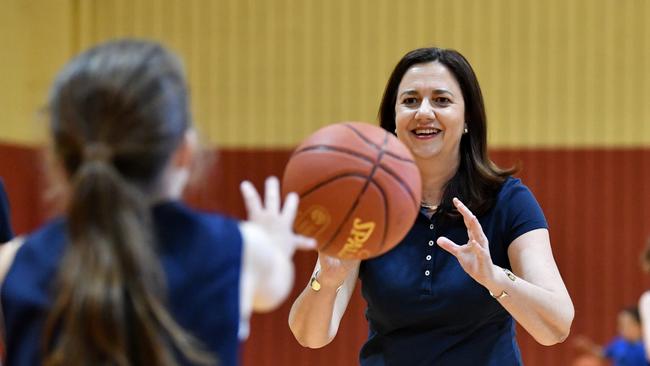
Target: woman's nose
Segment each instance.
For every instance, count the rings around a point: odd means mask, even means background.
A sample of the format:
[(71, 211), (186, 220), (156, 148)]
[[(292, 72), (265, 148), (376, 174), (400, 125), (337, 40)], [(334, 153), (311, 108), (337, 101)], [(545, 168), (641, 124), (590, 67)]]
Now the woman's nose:
[(433, 107), (428, 99), (423, 99), (418, 109), (415, 117), (418, 118), (434, 119), (435, 117), (435, 113)]

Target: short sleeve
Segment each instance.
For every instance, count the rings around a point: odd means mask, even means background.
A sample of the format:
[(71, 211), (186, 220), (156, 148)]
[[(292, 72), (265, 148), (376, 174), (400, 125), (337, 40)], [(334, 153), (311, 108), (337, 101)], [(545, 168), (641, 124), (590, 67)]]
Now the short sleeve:
[(0, 243), (7, 242), (13, 238), (13, 234), (11, 226), (10, 215), (10, 210), (9, 201), (6, 193), (4, 187), (2, 180), (0, 180)]
[(536, 229), (548, 229), (547, 221), (539, 204), (532, 193), (519, 179), (513, 178), (509, 178), (505, 183), (499, 195), (499, 203), (503, 208), (505, 219), (504, 237), (505, 241), (508, 245), (521, 235)]

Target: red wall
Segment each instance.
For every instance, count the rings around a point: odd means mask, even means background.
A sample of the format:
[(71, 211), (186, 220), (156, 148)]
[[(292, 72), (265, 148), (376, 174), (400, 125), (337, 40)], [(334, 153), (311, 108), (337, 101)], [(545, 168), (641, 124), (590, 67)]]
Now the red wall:
[[(586, 334), (602, 344), (615, 334), (615, 315), (621, 307), (636, 303), (640, 293), (650, 285), (650, 277), (640, 273), (638, 257), (646, 239), (650, 234), (650, 190), (644, 182), (650, 182), (650, 150), (639, 149), (577, 150), (501, 150), (492, 152), (493, 159), (504, 166), (520, 162), (523, 168), (519, 175), (535, 194), (544, 209), (551, 228), (551, 237), (555, 256), (576, 308), (576, 314), (571, 335)], [(244, 365), (356, 365), (358, 351), (366, 335), (367, 327), (363, 314), (365, 305), (357, 290), (345, 316), (336, 340), (322, 350), (302, 349), (293, 338), (287, 326), (287, 316), (291, 300), (274, 313), (254, 316), (251, 336), (244, 346)], [(265, 176), (272, 174), (281, 175), (290, 152), (285, 150), (227, 150), (220, 153), (197, 185), (188, 194), (188, 202), (197, 207), (211, 209), (242, 217), (244, 211), (238, 188), (241, 179), (251, 179), (259, 188)], [(20, 233), (32, 229), (44, 219), (47, 206), (41, 202), (42, 193), (47, 187), (39, 154), (32, 149), (0, 144), (0, 175), (4, 180), (11, 200), (14, 229)], [(537, 345), (522, 329), (519, 339), (526, 365), (568, 365), (576, 355), (571, 346), (571, 338), (562, 345), (547, 347)], [(315, 259), (315, 253), (296, 254), (297, 280), (292, 300), (306, 283)]]

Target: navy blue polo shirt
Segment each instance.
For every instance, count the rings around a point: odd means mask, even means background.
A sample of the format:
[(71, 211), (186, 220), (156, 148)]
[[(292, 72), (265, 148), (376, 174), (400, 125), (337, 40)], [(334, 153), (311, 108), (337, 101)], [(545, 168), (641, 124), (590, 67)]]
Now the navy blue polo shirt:
[[(499, 366), (522, 365), (521, 356), (515, 337), (515, 325), (512, 317), (498, 302), (490, 296), (488, 290), (471, 278), (461, 267), (457, 259), (436, 244), (437, 237), (446, 236), (458, 244), (465, 244), (468, 240), (467, 231), (462, 221), (442, 223), (435, 215), (430, 219), (420, 212), (413, 227), (400, 244), (382, 256), (362, 262), (359, 274), (362, 284), (362, 293), (368, 304), (366, 314), (369, 325), (369, 336), (361, 351), (360, 362), (363, 366), (396, 365), (434, 365), (439, 366), (488, 365)], [(508, 178), (503, 184), (494, 206), (479, 219), (489, 243), (492, 260), (498, 267), (511, 268), (506, 250), (512, 241), (528, 231), (547, 227), (547, 222), (539, 205), (529, 189), (517, 178)]]
[[(204, 349), (216, 356), (221, 366), (235, 366), (239, 364), (239, 294), (242, 257), (242, 240), (237, 221), (223, 216), (195, 211), (178, 202), (171, 201), (158, 204), (152, 209), (154, 230), (159, 258), (166, 277), (168, 299), (167, 308), (179, 325), (201, 342)], [(56, 219), (29, 235), (17, 253), (1, 289), (1, 299), (6, 335), (6, 359), (2, 361), (8, 366), (42, 365), (41, 340), (44, 324), (53, 301), (52, 293), (62, 257), (67, 245), (67, 231), (64, 219)], [(189, 361), (178, 359), (178, 365), (191, 365)]]

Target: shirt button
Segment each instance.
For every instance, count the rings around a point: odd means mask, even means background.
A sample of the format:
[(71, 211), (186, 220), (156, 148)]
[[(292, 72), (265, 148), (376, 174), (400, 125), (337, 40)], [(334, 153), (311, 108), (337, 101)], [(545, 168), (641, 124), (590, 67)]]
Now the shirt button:
[(428, 242), (429, 246), (433, 246), (434, 243), (433, 240), (431, 240)]
[(425, 276), (429, 276), (430, 275), (430, 271), (428, 270), (425, 271)]
[(434, 225), (432, 224), (431, 223), (429, 227), (432, 231), (434, 229)]
[(427, 255), (426, 258), (427, 261), (431, 260), (431, 255)]

